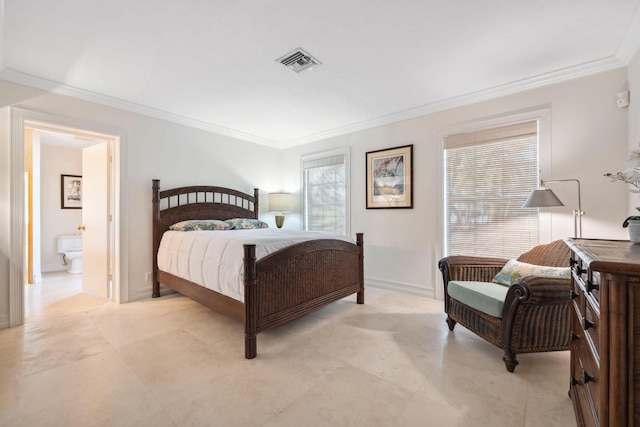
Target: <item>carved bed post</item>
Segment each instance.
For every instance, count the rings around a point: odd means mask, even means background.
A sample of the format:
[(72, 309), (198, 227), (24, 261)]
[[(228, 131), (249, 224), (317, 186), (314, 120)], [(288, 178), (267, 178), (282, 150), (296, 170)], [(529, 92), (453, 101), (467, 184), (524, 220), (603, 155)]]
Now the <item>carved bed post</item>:
[(257, 332), (257, 289), (256, 248), (256, 244), (244, 244), (244, 294), (245, 316), (245, 358), (250, 359), (255, 358), (257, 354), (257, 342), (256, 338)]
[(364, 246), (363, 237), (363, 233), (356, 233), (356, 241), (359, 248), (359, 282), (360, 290), (357, 294), (357, 304), (364, 304), (364, 256), (363, 252)]
[(161, 235), (159, 228), (160, 214), (160, 179), (152, 179), (153, 198), (152, 200), (153, 208), (152, 210), (153, 214), (152, 218), (153, 230), (153, 258), (152, 297), (156, 298), (160, 296), (159, 288), (158, 275), (157, 255), (158, 253)]
[(258, 219), (259, 217), (259, 190), (258, 188), (254, 188), (254, 211), (255, 219)]

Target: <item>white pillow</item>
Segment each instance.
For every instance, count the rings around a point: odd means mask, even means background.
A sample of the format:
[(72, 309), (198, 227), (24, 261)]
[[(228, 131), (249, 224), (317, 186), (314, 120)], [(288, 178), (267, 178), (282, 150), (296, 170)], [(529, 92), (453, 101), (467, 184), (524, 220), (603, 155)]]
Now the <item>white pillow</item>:
[(513, 259), (508, 261), (498, 274), (494, 277), (492, 281), (499, 284), (509, 286), (522, 277), (532, 276), (556, 278), (571, 278), (571, 271), (570, 267), (554, 267), (534, 265), (522, 262)]

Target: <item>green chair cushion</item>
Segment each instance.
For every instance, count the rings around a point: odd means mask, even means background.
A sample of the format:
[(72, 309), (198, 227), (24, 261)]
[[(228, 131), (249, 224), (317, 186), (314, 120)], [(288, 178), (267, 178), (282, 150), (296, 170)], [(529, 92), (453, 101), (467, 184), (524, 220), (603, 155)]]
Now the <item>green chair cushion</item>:
[(447, 289), (448, 295), (453, 298), (462, 303), (494, 317), (501, 318), (503, 311), (504, 303), (509, 287), (491, 282), (463, 281), (449, 281)]

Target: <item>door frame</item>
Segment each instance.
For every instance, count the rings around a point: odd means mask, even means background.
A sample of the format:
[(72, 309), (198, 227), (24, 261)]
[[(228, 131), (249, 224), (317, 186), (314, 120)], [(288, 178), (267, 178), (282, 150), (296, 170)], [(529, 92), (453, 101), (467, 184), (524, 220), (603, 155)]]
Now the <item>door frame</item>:
[(111, 164), (110, 184), (113, 189), (114, 214), (111, 238), (114, 244), (111, 249), (113, 302), (119, 303), (128, 302), (127, 257), (127, 235), (121, 231), (125, 228), (121, 218), (126, 218), (126, 188), (121, 187), (121, 182), (125, 182), (125, 132), (121, 129), (111, 126), (29, 110), (17, 107), (11, 107), (11, 127), (10, 214), (10, 255), (9, 278), (9, 328), (24, 324), (25, 307), (24, 286), (25, 225), (24, 216), (24, 127), (39, 127), (71, 133), (81, 133), (113, 140), (113, 158)]

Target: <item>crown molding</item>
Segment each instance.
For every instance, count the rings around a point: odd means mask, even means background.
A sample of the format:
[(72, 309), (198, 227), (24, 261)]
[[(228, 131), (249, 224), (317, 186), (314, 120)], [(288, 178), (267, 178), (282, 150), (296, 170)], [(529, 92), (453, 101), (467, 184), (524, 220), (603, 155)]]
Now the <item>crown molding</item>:
[(319, 141), (358, 131), (364, 130), (426, 115), (453, 108), (471, 104), (520, 92), (589, 75), (620, 68), (626, 66), (617, 56), (611, 56), (606, 58), (559, 70), (468, 94), (439, 101), (396, 113), (334, 129), (305, 137), (284, 142), (281, 146), (286, 148)]
[(6, 68), (0, 71), (0, 79), (112, 107), (167, 121), (266, 146), (282, 149), (320, 141), (347, 134), (418, 117), (457, 107), (471, 104), (589, 75), (620, 68), (627, 65), (616, 55), (559, 70), (468, 94), (440, 101), (373, 119), (286, 141), (277, 141), (260, 137), (202, 121), (193, 119), (156, 109), (62, 84)]
[(15, 83), (32, 87), (63, 95), (68, 96), (127, 111), (187, 126), (246, 141), (277, 148), (282, 147), (278, 142), (213, 124), (197, 120), (116, 98), (107, 96), (42, 78), (6, 68), (0, 71), (0, 79)]

